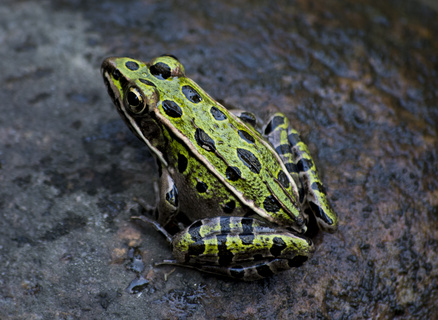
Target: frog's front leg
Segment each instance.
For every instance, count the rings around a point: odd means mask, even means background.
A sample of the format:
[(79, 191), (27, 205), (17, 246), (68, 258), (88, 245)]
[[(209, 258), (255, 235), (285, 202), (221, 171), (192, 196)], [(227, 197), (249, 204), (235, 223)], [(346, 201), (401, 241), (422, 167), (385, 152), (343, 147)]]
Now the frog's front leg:
[(157, 214), (158, 212), (157, 221), (160, 226), (165, 226), (175, 217), (179, 210), (179, 205), (178, 192), (177, 188), (173, 179), (169, 173), (167, 168), (159, 163), (159, 201), (157, 205)]
[[(163, 228), (179, 213), (179, 207), (178, 192), (174, 182), (167, 169), (159, 163), (159, 199), (155, 207), (147, 204), (140, 200), (135, 200), (148, 212), (155, 213), (155, 220), (145, 216), (131, 216), (131, 220), (140, 220), (146, 223), (153, 225), (156, 230), (160, 232), (165, 236), (169, 243), (172, 243), (172, 236)], [(154, 184), (154, 189), (156, 189), (156, 184)], [(180, 231), (184, 228), (180, 227)]]
[(307, 145), (302, 142), (298, 132), (291, 127), (287, 118), (282, 113), (276, 113), (271, 117), (264, 130), (264, 134), (269, 141), (273, 146), (285, 164), (285, 166), (297, 184), (300, 195), (300, 200), (304, 210), (310, 208), (317, 222), (320, 229), (332, 232), (336, 230), (338, 222), (337, 216), (330, 204), (314, 163), (307, 147)]
[(257, 280), (288, 269), (302, 265), (308, 258), (314, 250), (312, 241), (306, 237), (298, 235), (286, 229), (279, 228), (257, 219), (245, 217), (216, 217), (196, 221), (184, 230), (175, 235), (172, 240), (173, 252), (176, 261), (165, 261), (166, 264), (174, 264), (192, 267), (202, 271), (222, 275), (247, 281)]

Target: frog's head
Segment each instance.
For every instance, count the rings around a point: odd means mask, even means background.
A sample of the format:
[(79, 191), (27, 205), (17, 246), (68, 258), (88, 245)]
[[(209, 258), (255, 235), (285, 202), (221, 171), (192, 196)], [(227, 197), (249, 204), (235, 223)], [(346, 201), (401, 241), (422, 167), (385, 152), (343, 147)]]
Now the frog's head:
[[(150, 62), (146, 63), (126, 57), (110, 57), (104, 60), (101, 67), (102, 75), (108, 92), (120, 115), (135, 134), (150, 147), (153, 152), (160, 158), (160, 152), (154, 147), (159, 147), (160, 142), (159, 138), (161, 135), (155, 119), (154, 114), (160, 101), (160, 94), (163, 95), (163, 80), (170, 80), (176, 78), (185, 77), (184, 72), (184, 68), (180, 62), (173, 56), (166, 55), (154, 59)], [(173, 106), (169, 105), (170, 113)]]
[(126, 57), (110, 57), (104, 60), (101, 67), (103, 78), (109, 94), (119, 111), (124, 113), (128, 112), (134, 116), (139, 116), (153, 111), (160, 99), (157, 87), (163, 87), (162, 80), (185, 77), (183, 66), (176, 57), (169, 55), (163, 55), (147, 63)]

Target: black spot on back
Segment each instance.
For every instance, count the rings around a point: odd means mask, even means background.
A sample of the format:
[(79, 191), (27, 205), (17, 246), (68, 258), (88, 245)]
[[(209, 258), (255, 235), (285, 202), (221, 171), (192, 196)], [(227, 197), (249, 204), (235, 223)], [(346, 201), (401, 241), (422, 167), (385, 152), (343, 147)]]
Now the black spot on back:
[(179, 118), (182, 116), (183, 112), (179, 105), (177, 104), (173, 101), (169, 100), (166, 100), (162, 102), (162, 106), (165, 113), (170, 117), (175, 118)]
[(229, 168), (228, 166), (225, 173), (228, 180), (233, 181), (237, 181), (240, 177), (241, 179), (241, 172), (239, 168), (230, 166)]
[(214, 152), (216, 149), (214, 140), (203, 130), (199, 128), (197, 128), (195, 134), (195, 139), (200, 147), (201, 147), (207, 151), (212, 152)]
[(227, 116), (220, 110), (216, 107), (214, 106), (212, 107), (211, 107), (210, 111), (212, 115), (215, 119), (219, 121), (226, 120), (227, 118)]
[(196, 90), (192, 87), (188, 85), (184, 85), (181, 90), (188, 100), (192, 102), (193, 103), (198, 103), (203, 100), (202, 99), (202, 98)]
[(196, 190), (200, 193), (205, 193), (208, 189), (208, 185), (206, 183), (202, 182), (198, 182), (196, 186)]
[(150, 71), (152, 75), (159, 79), (166, 79), (170, 77), (171, 75), (171, 68), (166, 64), (162, 62), (158, 62), (150, 67)]
[(136, 62), (132, 61), (127, 61), (125, 64), (125, 65), (129, 70), (134, 71), (138, 70), (139, 69), (139, 65)]
[(139, 81), (146, 85), (156, 87), (156, 85), (150, 81), (149, 80), (140, 78)]
[(239, 158), (245, 166), (246, 166), (253, 172), (257, 174), (259, 174), (261, 170), (261, 164), (257, 157), (251, 152), (245, 149), (239, 148), (237, 148), (237, 153)]
[(188, 164), (188, 160), (183, 154), (179, 153), (178, 156), (178, 170), (181, 174), (182, 173), (186, 170)]
[(240, 138), (247, 142), (252, 144), (256, 142), (255, 141), (254, 137), (247, 132), (243, 130), (238, 130), (238, 135), (239, 133)]
[(224, 213), (229, 214), (231, 214), (234, 210), (236, 206), (236, 204), (234, 200), (232, 200), (228, 202), (224, 205), (223, 209)]
[(271, 212), (277, 212), (279, 211), (281, 207), (279, 203), (275, 197), (271, 195), (271, 196), (266, 197), (263, 203), (263, 205), (266, 211)]

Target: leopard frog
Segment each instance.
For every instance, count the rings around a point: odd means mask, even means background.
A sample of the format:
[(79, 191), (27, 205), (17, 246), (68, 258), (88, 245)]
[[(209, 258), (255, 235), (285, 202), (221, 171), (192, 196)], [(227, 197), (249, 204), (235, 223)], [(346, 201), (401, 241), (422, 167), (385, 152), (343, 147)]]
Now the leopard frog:
[[(258, 130), (257, 118), (251, 113), (238, 110), (229, 110), (213, 99), (192, 80), (185, 76), (184, 67), (175, 56), (163, 55), (147, 63), (127, 57), (110, 57), (102, 63), (102, 74), (109, 94), (122, 118), (137, 137), (147, 145), (158, 163), (160, 199), (156, 209), (156, 220), (143, 216), (139, 218), (151, 223), (167, 237), (172, 246), (175, 259), (164, 262), (191, 267), (204, 271), (247, 281), (260, 279), (285, 270), (302, 265), (314, 251), (313, 243), (305, 234), (312, 225), (319, 229), (332, 232), (337, 229), (338, 219), (328, 202), (323, 186), (307, 147), (284, 115), (279, 113), (272, 115), (262, 130)], [(172, 234), (166, 231), (166, 226), (182, 216), (190, 221), (177, 232)]]

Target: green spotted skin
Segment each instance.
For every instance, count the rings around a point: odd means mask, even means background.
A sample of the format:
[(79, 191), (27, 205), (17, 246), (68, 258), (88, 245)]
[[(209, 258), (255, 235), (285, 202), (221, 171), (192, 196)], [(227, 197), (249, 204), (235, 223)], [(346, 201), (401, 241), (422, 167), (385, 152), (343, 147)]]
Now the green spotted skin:
[[(315, 217), (321, 229), (332, 231), (336, 229), (337, 219), (327, 200), (325, 193), (307, 148), (282, 114), (276, 114), (269, 121), (262, 134), (256, 130), (255, 116), (246, 112), (231, 112), (214, 100), (192, 80), (186, 77), (183, 65), (174, 57), (166, 55), (153, 59), (148, 63), (124, 57), (106, 59), (102, 65), (102, 74), (109, 93), (121, 116), (129, 127), (149, 148), (157, 160), (160, 177), (160, 201), (157, 207), (157, 224), (165, 226), (182, 214), (194, 223), (172, 238), (173, 252), (178, 264), (194, 267), (201, 270), (245, 280), (255, 280), (301, 264), (313, 251), (312, 242), (301, 235), (307, 231), (309, 214)], [(200, 248), (200, 242), (204, 245), (204, 252)]]

